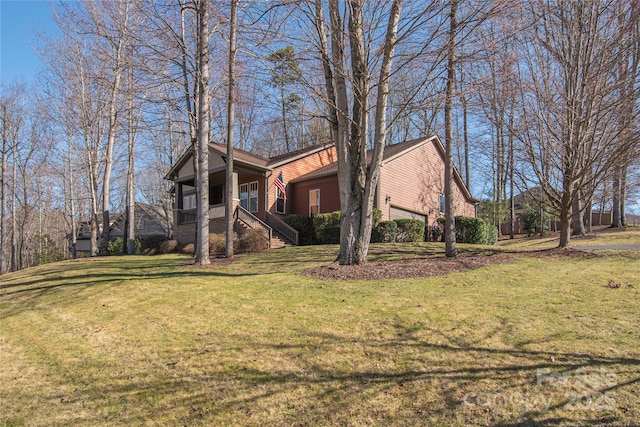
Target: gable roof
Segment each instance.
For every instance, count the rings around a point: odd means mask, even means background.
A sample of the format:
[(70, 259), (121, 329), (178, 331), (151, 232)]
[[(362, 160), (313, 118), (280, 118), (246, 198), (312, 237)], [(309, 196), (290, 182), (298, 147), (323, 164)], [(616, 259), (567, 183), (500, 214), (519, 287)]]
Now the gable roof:
[[(234, 162), (244, 163), (244, 164), (266, 170), (268, 170), (267, 164), (268, 160), (265, 158), (234, 147)], [(173, 180), (177, 173), (192, 157), (192, 148), (188, 147), (185, 151), (170, 169), (164, 177), (167, 180)], [(209, 153), (213, 153), (217, 154), (223, 158), (226, 158), (226, 146), (221, 144), (211, 142), (209, 145)]]
[(311, 155), (329, 148), (334, 146), (333, 142), (328, 144), (325, 144), (312, 146), (301, 149), (287, 153), (282, 154), (269, 158), (268, 166), (275, 168), (307, 156)]
[[(326, 149), (334, 145), (332, 144), (325, 144), (308, 147), (291, 152), (278, 155), (268, 158), (239, 149), (235, 147), (233, 152), (234, 162), (237, 162), (262, 169), (266, 171), (280, 166)], [(164, 178), (171, 181), (176, 174), (193, 155), (190, 146), (180, 157), (165, 176)], [(225, 145), (211, 142), (209, 145), (209, 151), (214, 153), (226, 159), (227, 154)]]

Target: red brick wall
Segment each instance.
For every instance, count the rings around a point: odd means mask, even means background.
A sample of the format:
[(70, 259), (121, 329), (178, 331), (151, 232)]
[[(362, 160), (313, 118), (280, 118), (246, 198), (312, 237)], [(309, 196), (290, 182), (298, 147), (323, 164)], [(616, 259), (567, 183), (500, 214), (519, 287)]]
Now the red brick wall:
[(309, 191), (319, 189), (320, 191), (320, 213), (332, 212), (340, 209), (340, 200), (337, 176), (332, 176), (301, 183), (297, 183), (293, 185), (293, 196), (290, 203), (288, 198), (287, 214), (296, 214), (309, 215)]

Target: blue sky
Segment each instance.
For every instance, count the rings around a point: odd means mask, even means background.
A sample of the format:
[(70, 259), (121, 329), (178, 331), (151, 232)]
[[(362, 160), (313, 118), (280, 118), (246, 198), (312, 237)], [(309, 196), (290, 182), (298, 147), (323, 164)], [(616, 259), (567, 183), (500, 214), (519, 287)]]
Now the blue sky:
[(33, 80), (42, 65), (32, 47), (34, 43), (36, 31), (43, 31), (50, 33), (56, 30), (56, 26), (53, 20), (51, 8), (52, 8), (52, 0), (0, 0), (0, 78), (4, 83), (8, 83), (16, 79), (23, 78), (28, 81)]

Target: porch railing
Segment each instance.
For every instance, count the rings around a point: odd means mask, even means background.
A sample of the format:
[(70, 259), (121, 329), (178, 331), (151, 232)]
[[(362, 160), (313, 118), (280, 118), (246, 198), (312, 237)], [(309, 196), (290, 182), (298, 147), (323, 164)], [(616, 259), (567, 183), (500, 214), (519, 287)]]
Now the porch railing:
[(295, 245), (297, 246), (299, 243), (299, 232), (276, 216), (266, 211), (266, 223), (281, 234)]
[(259, 219), (243, 207), (238, 205), (235, 211), (235, 218), (243, 222), (251, 228), (261, 228), (265, 230), (267, 234), (269, 241), (269, 248), (273, 247), (272, 246), (272, 228), (264, 222)]

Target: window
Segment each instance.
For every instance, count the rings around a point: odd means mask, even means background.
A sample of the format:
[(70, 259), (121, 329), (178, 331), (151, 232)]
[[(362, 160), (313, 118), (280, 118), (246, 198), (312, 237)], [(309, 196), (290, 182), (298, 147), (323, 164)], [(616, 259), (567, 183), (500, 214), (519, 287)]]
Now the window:
[(242, 207), (250, 212), (258, 212), (258, 181), (248, 183), (242, 184), (240, 186), (240, 204)]
[(309, 214), (312, 215), (319, 213), (320, 207), (320, 192), (319, 188), (314, 190), (310, 190), (309, 193)]
[(439, 211), (442, 213), (446, 212), (445, 211), (445, 196), (444, 194), (440, 194), (439, 199)]
[(285, 195), (277, 186), (276, 188), (276, 201), (275, 212), (281, 214), (286, 214), (285, 210), (286, 206), (285, 201)]
[(196, 209), (196, 195), (197, 194), (193, 193), (191, 194), (187, 194), (183, 195), (183, 200), (182, 209), (187, 210)]

